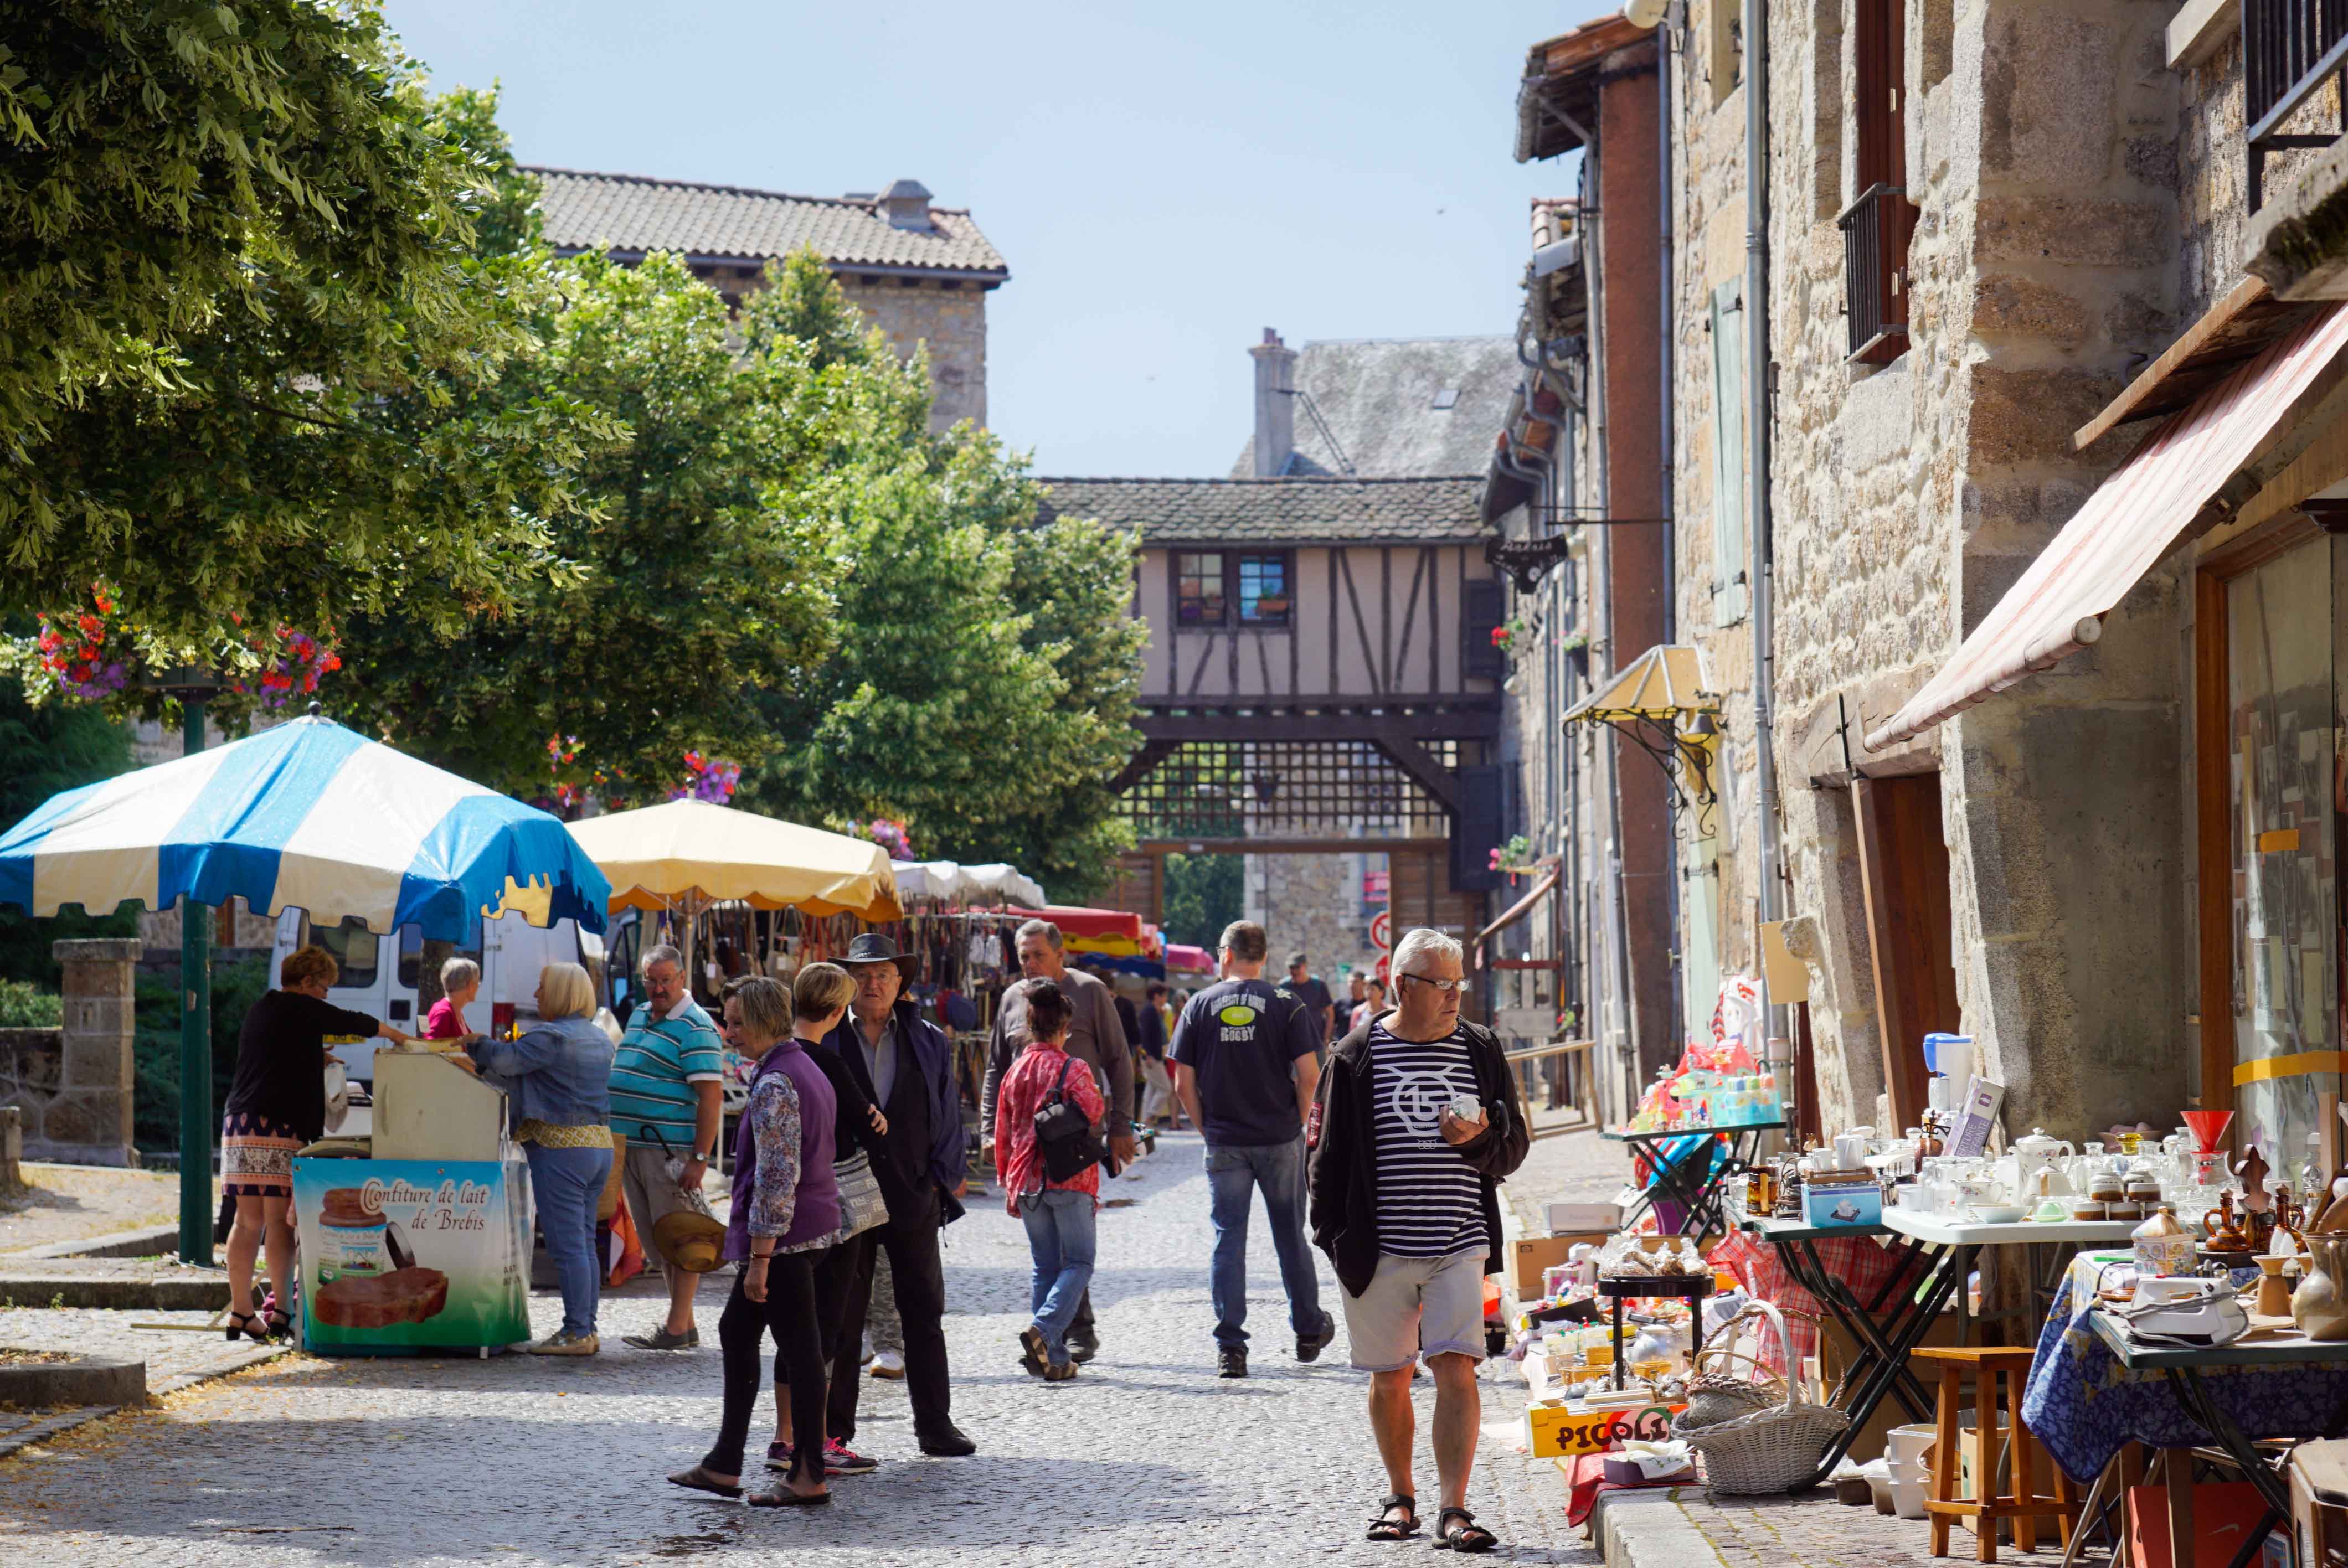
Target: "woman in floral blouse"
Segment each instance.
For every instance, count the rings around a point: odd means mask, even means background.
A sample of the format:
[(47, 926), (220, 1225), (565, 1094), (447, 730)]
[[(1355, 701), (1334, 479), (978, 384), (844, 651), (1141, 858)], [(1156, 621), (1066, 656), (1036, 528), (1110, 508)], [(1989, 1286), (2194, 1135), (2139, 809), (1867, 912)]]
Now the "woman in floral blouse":
[[(767, 1507), (828, 1503), (823, 1460), (827, 1384), (821, 1330), (827, 1311), (818, 1304), (813, 1261), (840, 1230), (840, 1210), (833, 1170), (836, 1104), (829, 1081), (793, 1033), (791, 997), (777, 981), (756, 977), (735, 993), (739, 1005), (738, 1048), (758, 1062), (738, 1129), (731, 1212), (724, 1256), (743, 1265), (718, 1326), (724, 1372), (723, 1414), (716, 1441), (699, 1465), (668, 1478), (677, 1485), (729, 1497), (739, 1497), (743, 1454), (760, 1382), (760, 1343), (769, 1331), (778, 1344), (778, 1380), (788, 1383), (797, 1447), (783, 1484), (749, 1501)], [(803, 1025), (832, 1028), (845, 1009), (849, 987), (827, 1020), (802, 1019)]]

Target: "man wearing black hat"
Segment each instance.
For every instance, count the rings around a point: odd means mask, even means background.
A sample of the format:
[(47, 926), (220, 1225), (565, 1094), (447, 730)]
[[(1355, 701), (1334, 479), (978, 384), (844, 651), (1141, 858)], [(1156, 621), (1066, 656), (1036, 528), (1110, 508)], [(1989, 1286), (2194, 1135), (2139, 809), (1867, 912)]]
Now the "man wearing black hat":
[(875, 1173), (889, 1211), (889, 1221), (840, 1245), (851, 1251), (840, 1261), (846, 1293), (827, 1411), (829, 1437), (846, 1450), (855, 1433), (861, 1340), (870, 1302), (875, 1256), (885, 1249), (902, 1328), (907, 1386), (922, 1452), (956, 1458), (975, 1452), (975, 1444), (951, 1422), (947, 1358), (942, 1328), (944, 1298), (939, 1229), (964, 1213), (957, 1195), (965, 1180), (967, 1150), (950, 1049), (942, 1032), (904, 999), (900, 955), (888, 937), (870, 933), (855, 937), (842, 963), (858, 983), (848, 1015), (826, 1041), (887, 1119), (887, 1159), (875, 1162)]

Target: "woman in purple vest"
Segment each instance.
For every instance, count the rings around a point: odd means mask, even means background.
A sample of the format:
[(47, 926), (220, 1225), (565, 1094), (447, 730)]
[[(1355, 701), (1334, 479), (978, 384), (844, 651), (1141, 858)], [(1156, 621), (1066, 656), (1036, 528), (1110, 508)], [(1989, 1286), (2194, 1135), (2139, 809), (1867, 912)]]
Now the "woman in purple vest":
[[(797, 1443), (790, 1468), (778, 1488), (748, 1500), (765, 1507), (828, 1503), (824, 1465), (826, 1375), (822, 1329), (827, 1309), (818, 1305), (813, 1263), (842, 1228), (833, 1170), (836, 1104), (829, 1081), (793, 1032), (792, 997), (778, 982), (757, 977), (740, 987), (737, 1049), (758, 1061), (737, 1134), (732, 1205), (724, 1256), (743, 1265), (718, 1325), (724, 1371), (724, 1412), (717, 1440), (700, 1464), (669, 1478), (676, 1485), (738, 1498), (744, 1450), (759, 1387), (761, 1334), (771, 1331), (778, 1345), (778, 1382), (788, 1382)], [(839, 982), (829, 1018), (812, 1017), (813, 1006), (801, 1009), (801, 1032), (813, 1029), (817, 1039), (836, 1024), (854, 988), (843, 971), (830, 968)], [(821, 986), (801, 975), (800, 996), (819, 1006)]]

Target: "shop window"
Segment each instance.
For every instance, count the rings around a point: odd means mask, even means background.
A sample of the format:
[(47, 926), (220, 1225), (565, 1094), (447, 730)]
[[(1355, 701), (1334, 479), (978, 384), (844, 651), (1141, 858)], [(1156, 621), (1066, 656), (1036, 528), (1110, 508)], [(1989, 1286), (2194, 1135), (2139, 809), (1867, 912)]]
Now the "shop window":
[(1226, 621), (1223, 558), (1220, 552), (1181, 552), (1176, 554), (1177, 589), (1177, 625), (1183, 627), (1221, 626)]
[(1282, 629), (1292, 624), (1291, 569), (1286, 554), (1242, 555), (1237, 559), (1239, 621), (1243, 626)]

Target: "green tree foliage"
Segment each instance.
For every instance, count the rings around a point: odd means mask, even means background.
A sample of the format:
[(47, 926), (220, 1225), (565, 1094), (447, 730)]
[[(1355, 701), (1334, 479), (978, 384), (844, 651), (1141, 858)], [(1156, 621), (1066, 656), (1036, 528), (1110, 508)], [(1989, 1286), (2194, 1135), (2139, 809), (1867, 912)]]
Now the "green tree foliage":
[[(0, 831), (14, 825), (56, 793), (103, 780), (129, 768), (131, 760), (128, 732), (90, 706), (57, 703), (34, 708), (13, 682), (0, 682)], [(136, 920), (128, 914), (91, 917), (70, 906), (53, 917), (38, 918), (12, 907), (0, 907), (0, 979), (25, 981), (54, 993), (61, 982), (61, 969), (52, 958), (51, 943), (61, 938), (136, 936)]]
[[(190, 657), (251, 668), (243, 628), (328, 629), (351, 611), (387, 610), (448, 628), (560, 570), (545, 523), (576, 505), (568, 476), (607, 431), (552, 389), (524, 396), (500, 384), (509, 365), (528, 353), (552, 275), (541, 251), (513, 245), (514, 215), (485, 201), (491, 181), (464, 140), (480, 99), (438, 110), (367, 0), (323, 6), (305, 0), (59, 0), (13, 7), (0, 56), (0, 226), (9, 236), (0, 331), (0, 610), (87, 609), (93, 581), (117, 589), (126, 629), (151, 661)], [(477, 223), (499, 231), (504, 251), (477, 246)]]
[[(158, 971), (140, 971), (135, 982), (133, 1143), (144, 1152), (169, 1153), (179, 1150), (180, 1011), (178, 964), (174, 961)], [(215, 956), (211, 975), (211, 1102), (216, 1113), (224, 1106), (234, 1077), (242, 1024), (247, 1012), (269, 989), (268, 954), (252, 953), (232, 961)]]
[(745, 304), (746, 331), (753, 343), (811, 333), (828, 400), (839, 416), (830, 429), (829, 470), (816, 491), (847, 568), (838, 583), (839, 636), (829, 657), (803, 682), (766, 700), (775, 753), (746, 784), (747, 803), (804, 821), (902, 817), (922, 853), (1018, 864), (1059, 897), (1084, 897), (1106, 883), (1111, 856), (1128, 842), (1107, 785), (1139, 740), (1130, 723), (1144, 631), (1127, 617), (1133, 549), (1128, 537), (1080, 520), (1035, 525), (1040, 489), (994, 436), (964, 425), (942, 439), (928, 434), (929, 383), (921, 357), (901, 365), (877, 332), (856, 330), (853, 308), (813, 256), (796, 257), (770, 273), (770, 286)]
[(1162, 929), (1169, 941), (1199, 947), (1214, 953), (1225, 927), (1244, 916), (1244, 856), (1233, 855), (1188, 855), (1177, 853), (1165, 856)]
[(801, 346), (788, 340), (745, 357), (735, 353), (723, 301), (673, 257), (659, 255), (633, 269), (589, 256), (570, 266), (542, 355), (513, 374), (541, 378), (545, 393), (592, 410), (629, 434), (582, 462), (577, 483), (594, 508), (553, 521), (549, 542), (577, 575), (517, 581), (505, 610), (479, 616), (448, 637), (398, 612), (357, 617), (347, 626), (336, 706), (405, 748), (481, 782), (529, 794), (548, 789), (548, 739), (560, 734), (579, 761), (565, 779), (592, 768), (607, 774), (606, 792), (639, 804), (681, 779), (687, 750), (755, 759), (767, 744), (756, 694), (798, 682), (820, 654), (829, 631), (827, 529), (802, 502), (827, 411)]

